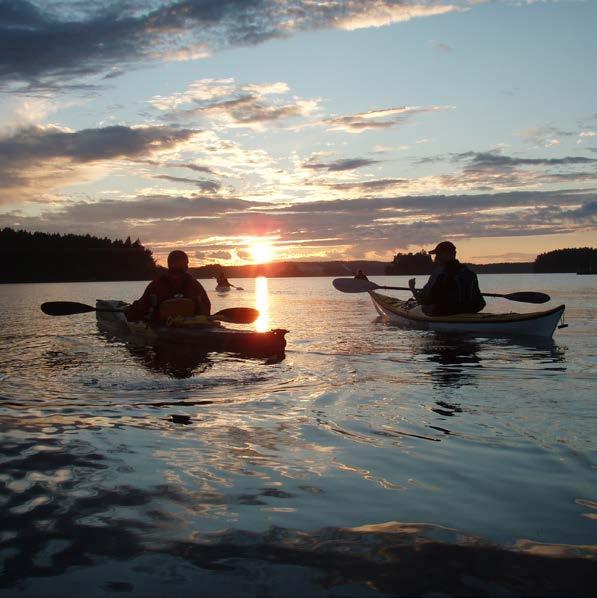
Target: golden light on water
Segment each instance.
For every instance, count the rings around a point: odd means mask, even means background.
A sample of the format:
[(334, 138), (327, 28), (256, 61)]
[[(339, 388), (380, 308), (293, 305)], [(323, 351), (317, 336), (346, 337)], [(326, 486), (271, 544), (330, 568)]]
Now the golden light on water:
[(255, 281), (255, 307), (259, 310), (260, 314), (259, 318), (257, 319), (255, 323), (257, 331), (264, 332), (270, 329), (269, 301), (268, 284), (267, 278), (263, 277), (257, 277)]
[(249, 250), (254, 261), (258, 263), (267, 263), (272, 261), (275, 256), (275, 250), (269, 239), (254, 239), (249, 244)]

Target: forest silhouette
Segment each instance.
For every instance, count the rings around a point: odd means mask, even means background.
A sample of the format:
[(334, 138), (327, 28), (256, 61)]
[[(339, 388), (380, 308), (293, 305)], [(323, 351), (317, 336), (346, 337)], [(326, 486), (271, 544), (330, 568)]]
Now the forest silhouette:
[(0, 282), (52, 282), (75, 281), (140, 280), (153, 279), (159, 271), (151, 251), (143, 246), (138, 238), (134, 243), (128, 236), (126, 240), (113, 240), (87, 235), (30, 232), (6, 228), (0, 231)]

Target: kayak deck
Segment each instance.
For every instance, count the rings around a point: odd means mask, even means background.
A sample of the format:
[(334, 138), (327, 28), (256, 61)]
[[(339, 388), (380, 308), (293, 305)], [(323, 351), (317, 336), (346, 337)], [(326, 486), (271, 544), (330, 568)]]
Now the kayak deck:
[[(96, 311), (97, 319), (112, 326), (116, 326), (134, 336), (152, 342), (163, 341), (188, 345), (203, 352), (226, 352), (258, 357), (266, 357), (283, 355), (286, 344), (285, 335), (288, 331), (281, 329), (276, 329), (265, 332), (260, 332), (227, 328), (216, 322), (211, 326), (152, 326), (145, 322), (128, 322), (123, 312)], [(116, 300), (96, 300), (96, 308), (124, 310), (129, 304)]]
[(375, 291), (370, 291), (370, 295), (377, 312), (383, 317), (404, 327), (457, 332), (480, 332), (489, 334), (524, 335), (547, 337), (551, 337), (564, 313), (565, 306), (561, 305), (549, 310), (526, 313), (508, 313), (494, 314), (485, 312), (472, 314), (461, 314), (446, 316), (429, 316), (423, 312), (421, 306), (415, 306), (397, 298), (381, 294)]

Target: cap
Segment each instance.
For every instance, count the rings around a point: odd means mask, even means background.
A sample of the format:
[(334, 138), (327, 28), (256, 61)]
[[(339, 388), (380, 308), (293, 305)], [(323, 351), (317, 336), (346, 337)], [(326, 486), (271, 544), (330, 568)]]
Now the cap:
[(449, 241), (442, 241), (432, 250), (429, 251), (429, 254), (436, 254), (442, 252), (456, 252), (456, 246)]

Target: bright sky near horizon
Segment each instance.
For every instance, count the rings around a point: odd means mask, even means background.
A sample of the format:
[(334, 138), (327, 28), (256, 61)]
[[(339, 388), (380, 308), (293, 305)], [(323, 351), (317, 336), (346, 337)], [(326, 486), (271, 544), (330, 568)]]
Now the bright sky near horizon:
[(80, 0), (0, 0), (0, 226), (54, 232), (88, 233), (114, 238), (137, 237), (161, 259), (173, 248), (186, 249), (194, 264), (254, 262), (255, 248), (273, 245), (276, 259), (389, 259), (398, 251), (428, 249), (444, 238), (456, 242), (461, 259), (478, 262), (525, 261), (550, 248), (596, 245), (597, 197), (597, 35), (597, 2), (590, 0), (139, 0), (89, 2)]

